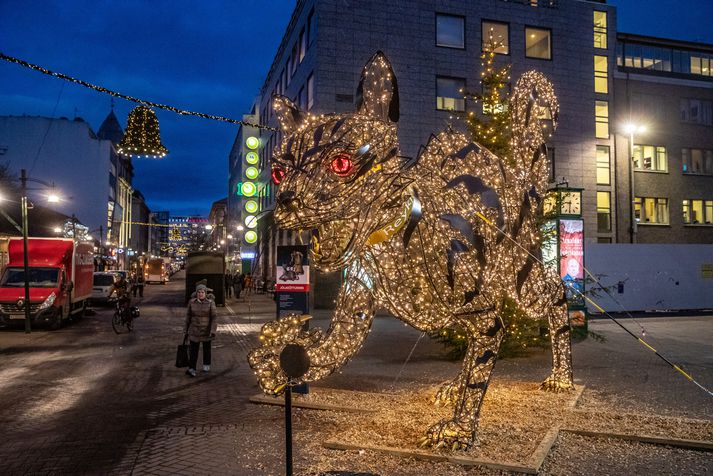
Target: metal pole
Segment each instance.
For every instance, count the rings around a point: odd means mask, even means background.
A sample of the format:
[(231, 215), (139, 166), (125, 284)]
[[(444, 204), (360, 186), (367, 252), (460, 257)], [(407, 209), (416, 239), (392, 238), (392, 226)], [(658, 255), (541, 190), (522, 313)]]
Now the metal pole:
[(99, 247), (100, 254), (100, 258), (98, 266), (101, 269), (97, 269), (97, 271), (104, 271), (103, 263), (104, 249), (103, 231), (103, 227), (101, 224), (99, 227), (100, 240)]
[(285, 392), (285, 429), (286, 437), (285, 441), (286, 447), (286, 476), (292, 476), (293, 472), (292, 465), (292, 429), (291, 410), (292, 405), (291, 402), (291, 386), (288, 382)]
[(31, 331), (30, 293), (29, 274), (28, 238), (28, 215), (26, 191), (26, 186), (27, 178), (25, 169), (21, 169), (21, 189), (22, 193), (21, 204), (22, 223), (23, 243), (23, 254), (24, 276), (25, 298), (24, 308), (25, 314), (25, 333), (30, 333)]
[(631, 131), (629, 138), (629, 155), (630, 159), (629, 163), (630, 175), (629, 179), (630, 183), (630, 196), (631, 218), (631, 233), (630, 242), (633, 244), (637, 242), (637, 226), (635, 210), (635, 178), (634, 169), (635, 165), (634, 150), (634, 133)]

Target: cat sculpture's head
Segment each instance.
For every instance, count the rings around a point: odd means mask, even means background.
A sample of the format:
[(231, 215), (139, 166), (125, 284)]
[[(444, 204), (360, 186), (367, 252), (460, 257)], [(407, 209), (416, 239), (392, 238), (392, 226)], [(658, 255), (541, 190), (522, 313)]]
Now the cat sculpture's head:
[(392, 203), (400, 199), (400, 174), (404, 163), (399, 155), (396, 127), (399, 113), (399, 101), (397, 85), (393, 70), (383, 53), (377, 52), (365, 66), (357, 91), (357, 109), (355, 113), (318, 115), (302, 111), (287, 98), (278, 95), (274, 99), (274, 108), (284, 137), (273, 153), (272, 178), (278, 186), (276, 197), (275, 220), (280, 228), (312, 231), (312, 261), (323, 269), (336, 269), (344, 266), (360, 255), (367, 243), (368, 237), (382, 225)]

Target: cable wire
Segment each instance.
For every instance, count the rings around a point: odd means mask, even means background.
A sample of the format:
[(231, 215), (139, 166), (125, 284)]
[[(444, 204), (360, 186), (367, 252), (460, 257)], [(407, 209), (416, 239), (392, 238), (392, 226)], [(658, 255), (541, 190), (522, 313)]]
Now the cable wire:
[(277, 132), (279, 129), (272, 127), (224, 117), (180, 109), (173, 106), (153, 102), (131, 96), (108, 89), (67, 75), (62, 73), (52, 71), (45, 68), (5, 54), (0, 51), (0, 59), (37, 71), (50, 76), (72, 82), (96, 91), (133, 102), (144, 105), (173, 112), (180, 115), (189, 115), (212, 120), (238, 124), (242, 126)]

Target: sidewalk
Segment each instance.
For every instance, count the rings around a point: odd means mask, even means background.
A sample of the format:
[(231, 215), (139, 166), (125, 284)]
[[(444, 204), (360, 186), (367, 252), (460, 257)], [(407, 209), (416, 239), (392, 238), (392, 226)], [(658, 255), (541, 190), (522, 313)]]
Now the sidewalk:
[[(260, 392), (245, 359), (248, 351), (258, 344), (257, 336), (263, 323), (275, 318), (275, 304), (270, 295), (255, 295), (228, 300), (225, 307), (220, 309), (219, 335), (214, 344), (217, 363), (215, 372), (186, 382), (183, 389), (172, 395), (163, 411), (172, 416), (141, 434), (120, 465), (115, 468), (117, 474), (208, 474), (273, 475), (284, 474), (284, 414), (282, 408), (247, 403), (247, 398)], [(708, 420), (713, 435), (713, 406), (710, 398), (684, 379), (609, 321), (592, 321), (590, 329), (608, 338), (603, 344), (590, 339), (574, 345), (573, 354), (576, 382), (587, 387), (579, 403), (580, 410), (625, 415), (620, 424), (634, 424), (638, 415), (658, 415)], [(381, 393), (405, 392), (436, 385), (457, 374), (461, 363), (444, 360), (442, 346), (392, 317), (378, 315), (371, 334), (361, 351), (342, 371), (312, 385), (312, 393), (328, 389)], [(543, 465), (543, 474), (626, 474), (634, 470), (643, 473), (709, 474), (713, 464), (712, 453), (682, 450), (582, 436), (561, 435)], [(343, 414), (294, 409), (294, 474), (314, 474), (315, 468), (389, 475), (456, 474), (502, 474), (481, 468), (465, 469), (458, 465), (419, 461), (369, 452), (343, 452), (324, 449), (321, 445), (347, 419)], [(713, 354), (709, 351), (713, 335), (713, 317), (654, 318), (643, 322), (658, 349), (682, 364), (708, 387), (713, 386)], [(538, 383), (548, 375), (550, 367), (549, 351), (534, 351), (529, 358), (499, 360), (492, 380), (495, 386), (510, 381)], [(328, 328), (331, 310), (315, 311), (312, 327)], [(192, 402), (199, 405), (195, 412), (176, 411)]]

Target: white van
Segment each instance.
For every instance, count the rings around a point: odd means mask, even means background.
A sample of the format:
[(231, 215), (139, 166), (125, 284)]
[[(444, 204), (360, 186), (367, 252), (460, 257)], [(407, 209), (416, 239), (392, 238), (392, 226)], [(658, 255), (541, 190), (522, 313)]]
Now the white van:
[(117, 277), (116, 273), (112, 272), (93, 272), (93, 282), (91, 300), (93, 304), (104, 304), (107, 302), (109, 294)]

